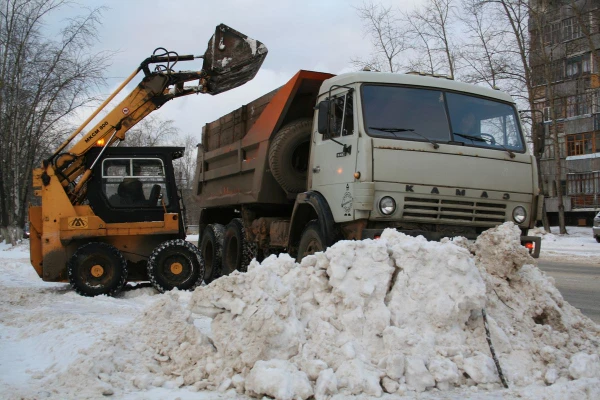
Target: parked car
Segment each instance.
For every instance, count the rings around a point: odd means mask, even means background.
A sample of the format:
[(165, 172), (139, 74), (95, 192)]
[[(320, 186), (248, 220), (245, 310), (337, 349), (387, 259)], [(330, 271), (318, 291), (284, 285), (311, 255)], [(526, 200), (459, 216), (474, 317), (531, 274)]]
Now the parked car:
[(593, 223), (593, 236), (596, 240), (596, 241), (600, 243), (600, 211), (595, 217)]

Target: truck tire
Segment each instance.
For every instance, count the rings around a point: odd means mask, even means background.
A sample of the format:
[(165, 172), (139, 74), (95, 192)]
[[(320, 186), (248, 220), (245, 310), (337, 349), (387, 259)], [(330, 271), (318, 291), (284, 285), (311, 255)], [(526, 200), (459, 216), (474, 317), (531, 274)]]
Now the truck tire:
[(204, 230), (201, 237), (200, 247), (200, 251), (203, 257), (205, 266), (204, 282), (208, 284), (214, 280), (221, 276), (222, 266), (222, 260), (223, 238), (225, 230), (225, 226), (221, 224), (208, 224)]
[(161, 243), (151, 254), (148, 260), (147, 266), (147, 270), (149, 278), (154, 287), (161, 292), (169, 291), (175, 288), (182, 290), (192, 290), (203, 282), (204, 274), (204, 262), (198, 248), (193, 244), (182, 239), (175, 239)]
[(312, 123), (312, 118), (305, 118), (296, 120), (286, 125), (276, 133), (271, 143), (269, 150), (269, 165), (271, 172), (275, 179), (284, 190), (290, 193), (298, 193), (306, 190), (307, 171), (309, 162), (310, 142)]
[(322, 233), (317, 220), (311, 220), (306, 226), (301, 235), (300, 241), (298, 247), (297, 262), (299, 262), (305, 257), (321, 251), (325, 251), (325, 240)]
[(247, 266), (256, 255), (256, 245), (247, 241), (245, 237), (245, 233), (242, 220), (238, 218), (234, 218), (226, 227), (223, 239), (222, 274), (227, 275), (236, 270), (243, 272), (247, 272)]
[(127, 263), (124, 257), (120, 251), (112, 245), (101, 242), (92, 242), (83, 245), (77, 249), (67, 263), (67, 269), (69, 281), (74, 290), (81, 295), (90, 297), (100, 295), (106, 295), (113, 296), (119, 293), (125, 284), (127, 277)]

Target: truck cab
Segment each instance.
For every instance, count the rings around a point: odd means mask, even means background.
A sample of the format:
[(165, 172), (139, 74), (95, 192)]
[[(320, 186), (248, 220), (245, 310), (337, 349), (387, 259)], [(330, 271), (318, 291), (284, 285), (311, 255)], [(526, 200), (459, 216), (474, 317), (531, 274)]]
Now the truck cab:
[(425, 76), (366, 72), (358, 72), (334, 77), (323, 82), (314, 119), (308, 185), (310, 190), (320, 193), (329, 205), (335, 222), (347, 226), (354, 238), (376, 238), (387, 226), (412, 234), (420, 234), (432, 240), (457, 235), (474, 238), (483, 231), (506, 221), (513, 221), (525, 232), (533, 226), (539, 214), (540, 197), (538, 193), (537, 171), (534, 157), (529, 154), (515, 104), (511, 97), (499, 91), (457, 82), (448, 79)]

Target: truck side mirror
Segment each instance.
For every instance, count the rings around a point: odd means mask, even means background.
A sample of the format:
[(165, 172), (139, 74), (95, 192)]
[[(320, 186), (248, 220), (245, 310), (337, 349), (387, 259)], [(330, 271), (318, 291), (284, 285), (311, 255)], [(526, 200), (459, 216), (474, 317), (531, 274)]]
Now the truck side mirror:
[(328, 125), (330, 104), (330, 100), (324, 100), (319, 103), (317, 108), (318, 110), (318, 125), (317, 129), (320, 134), (328, 134)]
[(545, 131), (545, 127), (543, 123), (538, 123), (533, 126), (533, 130), (534, 140), (533, 139), (534, 147), (534, 154), (537, 156), (541, 156), (545, 149), (545, 137), (546, 139)]

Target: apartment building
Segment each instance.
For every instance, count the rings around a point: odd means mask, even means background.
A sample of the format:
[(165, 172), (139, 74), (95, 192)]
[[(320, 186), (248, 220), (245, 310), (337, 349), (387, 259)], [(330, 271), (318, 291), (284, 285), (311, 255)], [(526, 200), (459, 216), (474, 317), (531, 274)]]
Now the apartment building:
[[(545, 152), (541, 160), (542, 186), (546, 199), (546, 207), (552, 223), (556, 223), (558, 208), (555, 151), (555, 145), (559, 147), (561, 170), (560, 178), (567, 224), (582, 223), (585, 219), (589, 225), (594, 215), (600, 208), (600, 0), (531, 0), (530, 28), (532, 77), (535, 87), (535, 107), (541, 112), (534, 115), (537, 120), (543, 119), (547, 135)], [(550, 139), (555, 129), (558, 134), (558, 143)]]

